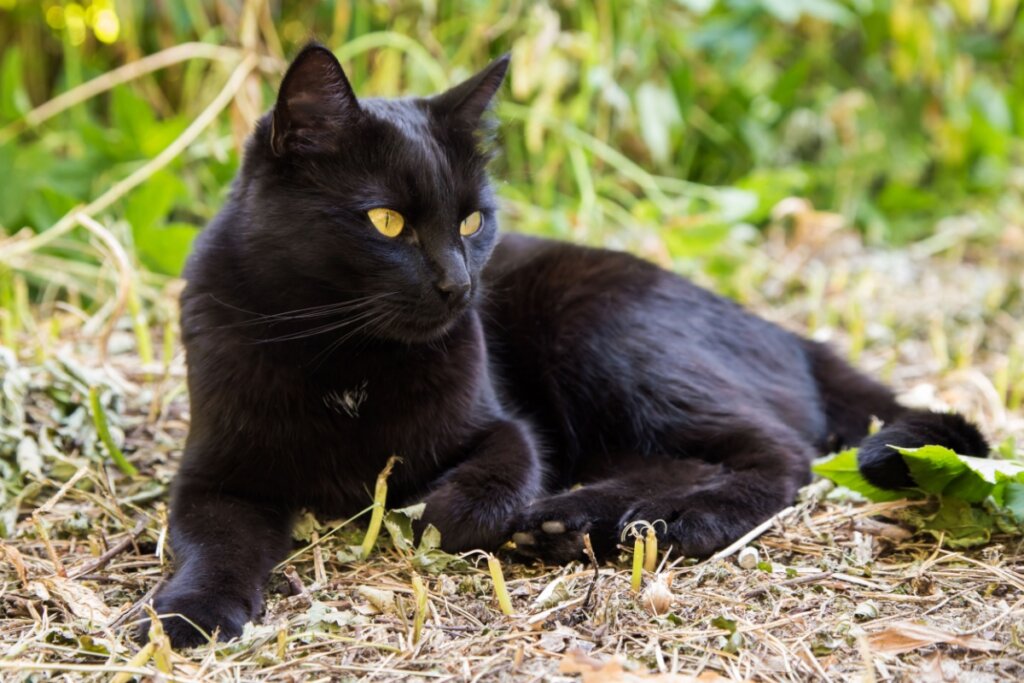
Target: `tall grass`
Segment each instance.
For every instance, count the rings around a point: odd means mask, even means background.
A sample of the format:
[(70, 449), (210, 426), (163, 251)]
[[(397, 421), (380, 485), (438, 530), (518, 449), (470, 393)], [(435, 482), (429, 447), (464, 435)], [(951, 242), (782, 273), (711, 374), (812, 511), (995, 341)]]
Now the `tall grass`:
[(735, 285), (743, 238), (765, 222), (778, 201), (795, 193), (840, 216), (876, 241), (902, 242), (929, 233), (940, 217), (969, 213), (983, 239), (1024, 214), (1024, 24), (1021, 0), (821, 0), (784, 3), (747, 0), (648, 0), (637, 2), (359, 2), (182, 0), (162, 4), (124, 0), (1, 0), (0, 10), (0, 163), (5, 181), (0, 184), (0, 283), (5, 339), (22, 323), (10, 293), (25, 290), (33, 302), (79, 301), (91, 315), (124, 277), (92, 244), (96, 233), (81, 228), (85, 214), (123, 246), (139, 276), (132, 290), (133, 318), (168, 319), (167, 277), (177, 274), (196, 232), (216, 211), (238, 164), (239, 146), (257, 115), (270, 105), (286, 57), (312, 36), (336, 49), (359, 93), (367, 95), (423, 94), (445, 88), (505, 51), (513, 54), (509, 83), (496, 113), (503, 121), (495, 170), (505, 204), (505, 227), (632, 249), (665, 263), (699, 264), (727, 290)]

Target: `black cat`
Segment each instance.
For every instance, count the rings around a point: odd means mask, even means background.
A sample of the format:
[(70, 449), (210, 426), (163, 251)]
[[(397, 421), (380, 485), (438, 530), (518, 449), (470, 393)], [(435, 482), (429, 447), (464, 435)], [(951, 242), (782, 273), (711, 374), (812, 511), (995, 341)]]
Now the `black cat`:
[[(439, 528), (447, 551), (496, 547), (512, 537), (524, 553), (563, 563), (580, 555), (582, 532), (589, 532), (599, 554), (612, 552), (624, 526), (636, 520), (661, 520), (662, 545), (691, 556), (707, 556), (793, 501), (815, 455), (859, 442), (861, 465), (872, 482), (894, 488), (910, 483), (902, 459), (886, 445), (916, 446), (937, 441), (965, 454), (985, 455), (988, 449), (977, 429), (959, 416), (910, 411), (896, 404), (892, 392), (852, 369), (825, 347), (794, 335), (666, 271), (626, 254), (497, 233), (496, 202), (487, 174), (487, 110), (509, 64), (503, 57), (461, 85), (433, 98), (357, 100), (338, 62), (326, 48), (311, 44), (300, 53), (283, 79), (277, 104), (257, 125), (226, 206), (199, 238), (186, 270), (181, 320), (188, 359), (192, 423), (171, 506), (171, 539), (177, 571), (154, 600), (160, 614), (180, 614), (206, 630), (230, 639), (260, 612), (267, 573), (288, 553), (293, 514), (304, 506), (333, 517), (350, 515), (369, 505), (371, 485), (390, 454), (403, 458), (390, 479), (391, 504), (426, 501), (424, 521)], [(188, 621), (168, 615), (164, 625), (179, 647), (204, 641)], [(862, 443), (873, 415), (889, 425)]]

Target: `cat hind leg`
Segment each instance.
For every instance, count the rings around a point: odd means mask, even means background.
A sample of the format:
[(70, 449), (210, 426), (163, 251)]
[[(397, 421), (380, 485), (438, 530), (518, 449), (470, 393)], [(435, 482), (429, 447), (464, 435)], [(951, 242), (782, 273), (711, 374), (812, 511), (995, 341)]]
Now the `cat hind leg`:
[(640, 505), (644, 501), (666, 501), (671, 496), (696, 489), (721, 476), (722, 467), (697, 460), (675, 460), (667, 458), (650, 458), (639, 464), (630, 461), (629, 470), (582, 486), (537, 500), (519, 515), (513, 525), (515, 532), (512, 539), (521, 554), (560, 563), (584, 558), (584, 535), (589, 535), (596, 555), (603, 558), (613, 555), (618, 544), (623, 540), (626, 528), (635, 522), (663, 522), (660, 509), (651, 509), (648, 518), (641, 517)]
[(584, 535), (588, 533), (597, 556), (609, 557), (631, 528), (645, 521), (655, 527), (661, 546), (688, 557), (708, 557), (792, 502), (798, 489), (810, 481), (809, 463), (814, 454), (813, 448), (792, 435), (785, 427), (771, 426), (733, 432), (725, 436), (709, 437), (706, 458), (649, 458), (626, 471), (581, 487), (536, 501), (513, 522), (513, 540), (521, 554), (561, 563), (582, 558)]

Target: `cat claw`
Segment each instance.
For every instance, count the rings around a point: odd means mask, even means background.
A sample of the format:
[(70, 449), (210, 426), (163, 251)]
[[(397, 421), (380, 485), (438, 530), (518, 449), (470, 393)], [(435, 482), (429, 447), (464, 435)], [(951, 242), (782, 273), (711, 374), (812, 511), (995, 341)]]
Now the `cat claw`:
[(536, 544), (536, 539), (532, 533), (526, 532), (517, 532), (513, 535), (512, 539), (516, 546), (531, 546)]
[(541, 528), (545, 533), (554, 535), (563, 534), (566, 530), (566, 526), (563, 522), (555, 520), (546, 521), (541, 524)]
[(555, 497), (533, 506), (511, 525), (518, 530), (511, 536), (519, 553), (527, 557), (536, 558), (561, 563), (584, 558), (584, 535), (593, 529), (593, 521), (586, 513), (573, 506), (571, 500)]

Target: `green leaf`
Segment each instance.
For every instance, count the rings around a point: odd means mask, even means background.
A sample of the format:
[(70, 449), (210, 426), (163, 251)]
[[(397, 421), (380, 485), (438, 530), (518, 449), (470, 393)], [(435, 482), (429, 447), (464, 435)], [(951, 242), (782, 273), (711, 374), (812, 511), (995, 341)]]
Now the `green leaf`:
[(1007, 478), (1020, 478), (1024, 473), (1024, 464), (1009, 460), (998, 458), (981, 458), (969, 456), (959, 456), (964, 463), (990, 483), (997, 483)]
[(1004, 497), (1003, 506), (1015, 519), (1020, 524), (1024, 524), (1024, 482), (1019, 481), (1007, 482), (1004, 491)]
[(838, 484), (856, 492), (875, 502), (891, 501), (906, 498), (914, 493), (906, 491), (892, 491), (879, 488), (872, 485), (862, 476), (858, 466), (856, 449), (848, 449), (829, 458), (816, 463), (811, 467), (814, 472), (833, 481)]
[(362, 549), (360, 545), (346, 545), (336, 553), (335, 558), (339, 563), (350, 564), (358, 561), (362, 559)]
[(419, 551), (430, 551), (440, 548), (441, 540), (441, 535), (439, 530), (430, 523), (425, 530), (422, 535), (418, 548)]
[(181, 273), (194, 240), (200, 231), (197, 227), (184, 223), (176, 223), (162, 227), (158, 227), (136, 238), (139, 257), (144, 265), (157, 272), (175, 276)]
[(712, 626), (726, 631), (732, 634), (736, 633), (737, 627), (737, 622), (734, 620), (721, 615), (714, 618), (711, 622)]
[(673, 257), (678, 258), (693, 258), (707, 255), (713, 252), (727, 240), (733, 227), (727, 223), (713, 222), (688, 227), (664, 233), (663, 238)]
[(306, 613), (307, 624), (312, 627), (327, 625), (345, 626), (363, 624), (367, 622), (366, 618), (350, 610), (339, 610), (319, 601), (313, 601)]
[(414, 535), (412, 522), (421, 518), (426, 504), (421, 503), (408, 507), (389, 511), (384, 515), (383, 523), (390, 536), (395, 547), (402, 551), (412, 551), (414, 547)]
[(421, 571), (429, 573), (438, 573), (450, 569), (464, 569), (469, 566), (466, 561), (459, 557), (448, 553), (440, 549), (441, 543), (441, 532), (432, 525), (428, 525), (422, 534), (419, 544), (411, 561), (414, 567)]
[[(943, 493), (947, 486), (963, 474), (969, 472), (967, 467), (956, 453), (949, 449), (941, 446), (930, 445), (918, 448), (903, 448), (891, 446), (901, 454), (909, 469), (911, 477), (920, 489), (928, 493), (937, 495)], [(987, 490), (982, 498), (988, 494)]]
[(298, 519), (293, 527), (292, 534), (292, 538), (298, 541), (311, 542), (313, 533), (320, 530), (322, 526), (313, 514), (306, 510)]
[(4, 57), (0, 65), (0, 119), (5, 122), (16, 118), (28, 111), (32, 107), (22, 80), (23, 61), (19, 47), (13, 46), (4, 48)]
[(131, 225), (137, 242), (141, 241), (142, 236), (159, 226), (170, 212), (176, 199), (183, 191), (183, 182), (167, 170), (155, 174), (129, 196), (125, 203), (125, 217)]
[(916, 520), (911, 515), (910, 520), (937, 539), (942, 538), (945, 545), (954, 549), (961, 549), (977, 547), (986, 544), (990, 539), (994, 524), (993, 516), (976, 506), (972, 506), (969, 502), (953, 498), (944, 498), (938, 505), (935, 514), (922, 516)]
[(1014, 462), (995, 458), (981, 458), (958, 455), (949, 449), (939, 446), (925, 446), (917, 449), (896, 448), (902, 455), (910, 470), (911, 476), (922, 490), (932, 494), (955, 498), (978, 504), (992, 495), (1001, 506), (1003, 502), (1004, 482), (1012, 481), (1019, 477), (1024, 477), (1024, 466)]

